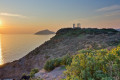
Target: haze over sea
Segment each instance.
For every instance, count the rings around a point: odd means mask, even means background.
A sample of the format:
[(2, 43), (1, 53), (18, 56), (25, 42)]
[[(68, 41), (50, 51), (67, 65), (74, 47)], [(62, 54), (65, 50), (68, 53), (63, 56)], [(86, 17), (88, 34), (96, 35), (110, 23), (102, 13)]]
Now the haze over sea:
[(0, 34), (0, 65), (8, 62), (13, 62), (11, 61), (17, 60), (21, 58), (37, 47), (44, 43), (44, 42), (48, 40), (52, 37), (54, 36), (54, 34), (50, 35), (42, 35), (26, 34)]

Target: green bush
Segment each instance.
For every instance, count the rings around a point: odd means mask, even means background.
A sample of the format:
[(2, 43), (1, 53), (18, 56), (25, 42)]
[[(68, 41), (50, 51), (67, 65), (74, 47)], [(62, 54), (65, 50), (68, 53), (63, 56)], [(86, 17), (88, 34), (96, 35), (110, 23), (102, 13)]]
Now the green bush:
[(30, 73), (30, 76), (31, 78), (34, 77), (35, 73), (39, 72), (39, 70), (35, 68), (36, 69), (32, 69)]
[(58, 66), (57, 62), (54, 61), (58, 61), (54, 59), (50, 59), (52, 60), (49, 60), (45, 63), (44, 68), (46, 71), (50, 71), (54, 69), (56, 65), (57, 66)]
[(61, 65), (70, 65), (72, 61), (72, 56), (71, 56), (68, 54), (64, 56), (63, 55)]
[(64, 56), (60, 58), (51, 59), (46, 62), (44, 66), (44, 68), (46, 71), (50, 71), (57, 67), (61, 66), (62, 65), (70, 65), (72, 61), (72, 57), (69, 55), (65, 55), (67, 56)]
[(66, 80), (120, 80), (120, 47), (116, 47), (118, 48), (112, 49), (111, 51), (105, 50), (107, 49), (97, 50), (86, 50), (88, 51), (83, 50), (79, 51), (79, 54), (73, 56), (72, 62), (71, 65), (70, 65), (66, 67), (67, 71), (65, 71), (65, 73), (66, 77), (67, 75)]

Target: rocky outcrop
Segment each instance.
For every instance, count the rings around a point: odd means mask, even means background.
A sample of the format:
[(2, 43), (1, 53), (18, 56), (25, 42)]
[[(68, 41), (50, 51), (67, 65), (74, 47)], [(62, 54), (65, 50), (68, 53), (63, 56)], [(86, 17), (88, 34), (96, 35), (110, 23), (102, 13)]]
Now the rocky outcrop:
[[(92, 48), (96, 49), (107, 48), (111, 49), (111, 48), (115, 46), (119, 43), (120, 43), (120, 33), (115, 31), (116, 32), (112, 32), (112, 35), (109, 31), (109, 33), (93, 34), (88, 34), (91, 32), (85, 32), (83, 31), (85, 30), (81, 31), (85, 33), (81, 33), (79, 30), (81, 30), (81, 29), (73, 31), (75, 30), (73, 30), (71, 31), (63, 29), (57, 32), (55, 36), (48, 41), (43, 44), (32, 51), (22, 58), (13, 62), (9, 63), (6, 64), (0, 67), (0, 78), (11, 78), (20, 79), (23, 73), (24, 73), (28, 74), (31, 70), (31, 69), (35, 68), (42, 69), (46, 60), (50, 59), (51, 58), (59, 57), (63, 56), (68, 53), (70, 54), (74, 54), (78, 52), (77, 51), (81, 49)], [(62, 30), (66, 30), (64, 31), (62, 33)]]

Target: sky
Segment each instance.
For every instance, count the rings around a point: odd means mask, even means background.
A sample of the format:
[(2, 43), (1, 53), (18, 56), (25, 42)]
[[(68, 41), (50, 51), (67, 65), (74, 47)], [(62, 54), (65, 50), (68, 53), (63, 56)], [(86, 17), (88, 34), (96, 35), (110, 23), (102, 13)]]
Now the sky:
[(61, 28), (72, 27), (73, 23), (78, 24), (76, 23), (81, 23), (81, 27), (84, 28), (89, 28), (87, 27), (96, 28), (120, 28), (120, 0), (0, 0), (0, 22), (2, 22), (2, 24), (0, 26), (0, 33), (34, 33), (41, 30), (48, 29), (54, 31), (56, 31)]

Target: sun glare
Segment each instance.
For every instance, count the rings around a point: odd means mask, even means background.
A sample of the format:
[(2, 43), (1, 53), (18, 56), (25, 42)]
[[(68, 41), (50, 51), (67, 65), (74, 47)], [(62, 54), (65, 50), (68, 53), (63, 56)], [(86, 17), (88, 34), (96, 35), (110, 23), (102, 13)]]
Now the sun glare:
[(0, 65), (4, 64), (3, 63), (2, 57), (1, 46), (1, 34), (0, 37)]
[(0, 19), (0, 27), (2, 25), (2, 21)]

